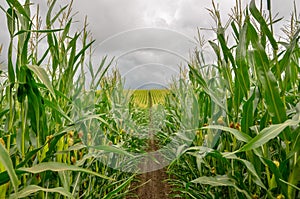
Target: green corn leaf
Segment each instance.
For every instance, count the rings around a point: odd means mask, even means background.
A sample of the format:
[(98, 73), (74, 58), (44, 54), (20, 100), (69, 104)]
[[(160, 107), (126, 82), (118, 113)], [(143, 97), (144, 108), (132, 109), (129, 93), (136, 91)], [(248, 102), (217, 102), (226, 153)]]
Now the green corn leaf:
[(221, 176), (222, 175), (218, 175), (214, 177), (205, 177), (207, 176), (200, 177), (191, 181), (193, 183), (197, 183), (209, 185), (214, 186), (229, 186), (233, 187), (240, 192), (245, 194), (246, 197), (250, 199), (253, 198), (244, 190), (242, 190), (236, 186), (235, 182), (232, 179), (225, 175)]
[(260, 82), (263, 89), (263, 93), (265, 97), (265, 101), (267, 105), (268, 109), (269, 112), (274, 121), (272, 122), (276, 123), (280, 123), (284, 122), (287, 118), (286, 115), (286, 111), (283, 103), (280, 97), (278, 85), (276, 79), (274, 75), (271, 71), (267, 69), (268, 62), (267, 61), (262, 59), (261, 53), (259, 50), (255, 50), (254, 53), (255, 60), (256, 64), (257, 74)]
[(101, 178), (111, 180), (115, 180), (111, 178), (100, 174), (96, 172), (90, 171), (90, 170), (79, 167), (72, 165), (68, 165), (63, 163), (55, 162), (44, 162), (33, 166), (29, 168), (21, 168), (17, 169), (20, 171), (24, 171), (26, 172), (35, 174), (40, 173), (46, 171), (60, 172), (61, 171), (71, 171), (88, 173), (89, 174), (94, 175)]
[[(9, 175), (7, 171), (4, 171), (0, 173), (0, 186), (6, 184), (6, 183), (11, 181)], [(20, 178), (25, 172), (26, 174), (26, 172), (15, 170), (16, 175)]]
[(66, 25), (64, 29), (61, 37), (61, 41), (64, 42), (67, 37), (69, 33), (72, 21), (72, 19), (70, 19), (68, 23)]
[(71, 122), (73, 122), (73, 120), (63, 111), (61, 107), (58, 106), (58, 104), (51, 101), (47, 99), (44, 99), (44, 101), (45, 105), (55, 110), (56, 111), (62, 116), (66, 119)]
[(224, 37), (224, 32), (223, 28), (218, 28), (218, 32), (217, 36), (219, 43), (220, 41), (221, 49), (222, 49), (225, 61), (228, 62), (228, 58), (231, 63), (234, 70), (236, 69), (234, 58), (231, 52), (226, 43), (225, 36)]
[(72, 146), (71, 146), (66, 150), (69, 151), (73, 151), (76, 150), (74, 151), (79, 150), (86, 148), (86, 145), (80, 144), (76, 144)]
[(237, 77), (234, 83), (234, 109), (237, 115), (239, 112), (241, 103), (245, 95), (245, 94), (242, 89), (243, 88), (239, 85), (241, 85), (239, 81), (239, 78)]
[(220, 100), (215, 94), (215, 92), (211, 90), (208, 86), (206, 82), (203, 78), (193, 66), (189, 65), (190, 72), (194, 75), (196, 80), (205, 92), (208, 96), (209, 95), (213, 102), (215, 103), (224, 110), (226, 110), (226, 109), (224, 105)]
[(275, 181), (278, 184), (276, 185), (280, 185), (281, 189), (282, 192), (285, 197), (288, 198), (288, 196), (287, 185), (279, 180), (282, 179), (283, 179), (282, 173), (280, 172), (278, 167), (273, 163), (274, 162), (266, 158), (262, 157), (261, 160), (264, 164), (268, 166), (270, 170), (274, 175)]
[(75, 59), (77, 47), (77, 41), (80, 35), (80, 34), (75, 33), (75, 36), (72, 38), (67, 47), (67, 51), (71, 51), (68, 53), (70, 54), (68, 62), (68, 69), (66, 70), (69, 70), (73, 72), (74, 71), (72, 71), (75, 65), (76, 59)]
[[(292, 139), (293, 137), (292, 141), (293, 139), (292, 149), (289, 155), (290, 157), (294, 155), (294, 153), (300, 154), (300, 133), (296, 133), (296, 132), (300, 132), (300, 126), (299, 126), (294, 130), (293, 134)], [(297, 120), (300, 120), (300, 116), (299, 119)]]
[(135, 156), (131, 154), (122, 149), (118, 148), (114, 146), (100, 145), (96, 146), (91, 146), (88, 148), (92, 148), (97, 150), (101, 150), (105, 152), (114, 153), (122, 155), (125, 155), (130, 157), (134, 157)]
[(264, 145), (264, 144), (278, 136), (283, 130), (289, 126), (293, 126), (298, 125), (300, 121), (288, 120), (287, 121), (281, 124), (272, 125), (269, 127), (264, 129), (255, 137), (237, 151), (238, 152), (251, 150)]
[[(24, 166), (28, 161), (33, 159), (44, 146), (44, 145), (38, 148), (35, 148), (35, 149), (27, 153), (24, 160), (17, 165), (16, 168), (19, 168)], [(45, 144), (47, 144), (46, 142)]]
[(45, 30), (21, 30), (14, 34), (14, 36), (15, 36), (25, 33), (49, 33), (62, 31), (64, 29), (47, 29)]
[(119, 196), (117, 194), (122, 190), (129, 185), (132, 180), (134, 176), (132, 176), (129, 178), (120, 185), (113, 190), (108, 193), (103, 199), (107, 199), (116, 198)]
[(118, 132), (117, 130), (113, 128), (111, 124), (107, 123), (109, 122), (107, 121), (100, 116), (106, 115), (104, 114), (93, 114), (95, 115), (91, 115), (83, 116), (85, 117), (78, 119), (80, 120), (76, 120), (76, 123), (80, 123), (86, 121), (94, 119), (98, 120), (107, 126), (109, 126), (111, 129), (112, 130), (116, 132)]
[(107, 56), (105, 56), (101, 61), (100, 65), (96, 73), (96, 76), (99, 76), (99, 78), (96, 84), (94, 85), (100, 85), (100, 81), (101, 81), (108, 70), (112, 64), (114, 59), (112, 58), (111, 60), (103, 70), (102, 69), (104, 66), (105, 62), (107, 58)]
[(19, 2), (20, 1), (12, 0), (6, 0), (9, 4), (13, 6), (17, 11), (29, 20), (30, 20), (30, 18), (27, 13), (25, 9), (23, 7)]
[(234, 20), (232, 23), (231, 21), (231, 26), (233, 31), (236, 42), (238, 42), (237, 38), (238, 39), (239, 38), (239, 34), (240, 34), (236, 26)]
[(200, 177), (191, 181), (193, 183), (207, 184), (213, 186), (235, 186), (234, 182), (227, 176), (222, 176), (210, 177), (202, 176), (204, 177)]
[(13, 164), (8, 152), (0, 142), (0, 161), (1, 163), (7, 171), (13, 187), (16, 194), (18, 191), (18, 184), (19, 184), (17, 175), (16, 174), (14, 169)]
[[(300, 28), (299, 28), (294, 35), (291, 41), (288, 45), (283, 57), (279, 62), (280, 70), (281, 74), (285, 69), (285, 73), (286, 75), (284, 79), (285, 85), (285, 89), (291, 80), (294, 84), (294, 82), (297, 78), (297, 69), (298, 64), (296, 64), (296, 67), (293, 67), (293, 65), (291, 63), (293, 59), (292, 58), (299, 42), (299, 40)], [(293, 68), (296, 71), (292, 72)], [(280, 75), (279, 73), (278, 75)]]
[(290, 61), (292, 54), (294, 51), (296, 47), (297, 43), (299, 40), (300, 28), (299, 28), (294, 35), (290, 43), (288, 43), (285, 45), (287, 49), (286, 50), (282, 59), (279, 61), (281, 70), (282, 72), (287, 66), (288, 68), (288, 65)]
[(12, 38), (11, 41), (9, 45), (8, 52), (8, 76), (10, 83), (14, 83), (15, 81), (15, 74), (14, 67), (12, 61), (13, 44)]
[(260, 177), (257, 173), (253, 164), (250, 162), (246, 160), (240, 158), (233, 154), (229, 153), (223, 153), (224, 157), (225, 155), (227, 159), (232, 159), (237, 160), (241, 162), (245, 165), (247, 169), (251, 174), (254, 178), (253, 181), (259, 186), (266, 190), (267, 190), (266, 186), (263, 183)]
[(236, 51), (236, 62), (237, 66), (236, 75), (239, 85), (241, 88), (245, 97), (245, 94), (247, 98), (247, 93), (250, 89), (250, 83), (248, 67), (247, 60), (247, 53), (248, 45), (247, 32), (248, 26), (246, 21), (242, 28), (239, 37), (239, 42)]
[(38, 66), (34, 65), (28, 65), (27, 67), (36, 74), (41, 81), (48, 89), (50, 93), (51, 93), (55, 100), (56, 96), (50, 80), (45, 70), (42, 68)]
[(58, 11), (60, 12), (57, 12), (55, 16), (51, 19), (51, 25), (55, 23), (56, 20), (60, 17), (64, 10), (68, 8), (70, 6), (68, 5), (67, 5), (63, 7)]
[(1, 110), (0, 115), (0, 119), (7, 113), (9, 112), (9, 109), (3, 109), (5, 110)]
[(266, 190), (267, 190), (266, 186), (263, 183), (261, 179), (261, 176), (258, 175), (253, 164), (250, 162), (246, 160), (240, 159), (238, 157), (238, 160), (244, 163), (248, 171), (250, 172), (254, 179), (253, 180), (256, 184)]
[(38, 60), (37, 65), (40, 66), (44, 61), (47, 57), (47, 56), (49, 53), (51, 47), (49, 46), (45, 52), (43, 54), (40, 60)]
[(58, 175), (62, 185), (65, 190), (70, 191), (70, 183), (72, 182), (70, 178), (70, 175), (71, 173), (67, 171), (62, 171), (58, 172)]
[(251, 23), (248, 23), (248, 31), (250, 38), (251, 36), (251, 41), (255, 49), (254, 52), (254, 57), (255, 67), (257, 71), (257, 77), (261, 84), (260, 85), (262, 88), (263, 96), (265, 96), (265, 101), (268, 107), (268, 111), (272, 117), (274, 123), (282, 123), (287, 119), (286, 112), (284, 105), (280, 97), (279, 90), (276, 79), (274, 75), (270, 69), (270, 63), (267, 55), (265, 51), (259, 42), (257, 33)]
[(243, 104), (243, 110), (241, 124), (241, 129), (245, 134), (250, 135), (250, 128), (253, 124), (254, 120), (253, 118), (254, 118), (253, 104), (255, 97), (255, 92), (254, 92), (248, 101)]
[(216, 125), (208, 125), (210, 126), (202, 127), (202, 129), (215, 129), (224, 131), (229, 132), (235, 136), (236, 138), (237, 139), (244, 142), (249, 142), (252, 138), (250, 136), (235, 129), (227, 127)]
[[(297, 187), (297, 186), (300, 181), (300, 174), (299, 176), (300, 170), (300, 158), (299, 155), (292, 169), (288, 179), (288, 183), (286, 184), (290, 185), (288, 187), (288, 192), (289, 198), (295, 198), (295, 189), (296, 191), (295, 187)], [(300, 190), (299, 187), (298, 190)]]
[(278, 45), (275, 39), (274, 38), (272, 33), (268, 27), (268, 26), (265, 20), (258, 9), (257, 8), (255, 4), (255, 0), (252, 0), (249, 7), (250, 11), (254, 18), (258, 21), (261, 26), (262, 31), (265, 33), (269, 40), (274, 50), (278, 50)]
[[(281, 179), (279, 179), (280, 181), (288, 185), (288, 186), (292, 186), (290, 187), (296, 190), (300, 191), (300, 188), (295, 185), (285, 181)], [(292, 197), (291, 196), (291, 198), (292, 198)]]
[(222, 59), (221, 58), (220, 50), (218, 46), (218, 45), (211, 41), (209, 41), (209, 43), (213, 49), (215, 53), (217, 56), (219, 62), (221, 62)]
[(7, 25), (8, 29), (11, 37), (13, 37), (15, 31), (16, 21), (16, 15), (15, 11), (11, 8), (10, 8), (6, 11)]
[(94, 39), (93, 41), (84, 46), (85, 47), (81, 49), (77, 54), (74, 59), (74, 61), (77, 61), (78, 58), (83, 55), (88, 48), (90, 48), (90, 47), (95, 41)]
[(41, 191), (48, 193), (57, 193), (62, 195), (63, 196), (70, 198), (74, 198), (71, 193), (66, 190), (63, 188), (62, 187), (50, 188), (49, 189), (45, 188), (35, 185), (29, 185), (24, 188), (17, 194), (13, 194), (8, 198), (11, 199), (16, 199), (21, 198), (30, 197), (30, 195), (38, 192)]
[(57, 0), (53, 0), (51, 4), (48, 9), (48, 11), (46, 15), (46, 24), (48, 29), (51, 29), (52, 22), (51, 21), (51, 17), (54, 6)]
[[(18, 56), (22, 57), (21, 58), (20, 62), (18, 64), (22, 66), (27, 64), (28, 62), (28, 46), (30, 38), (30, 33), (27, 33), (19, 35), (18, 39), (19, 45), (18, 45), (20, 50), (20, 54)], [(32, 24), (28, 25), (30, 24), (27, 25), (24, 27), (21, 28), (28, 30), (26, 29), (31, 29)], [(16, 71), (18, 71), (17, 68)]]

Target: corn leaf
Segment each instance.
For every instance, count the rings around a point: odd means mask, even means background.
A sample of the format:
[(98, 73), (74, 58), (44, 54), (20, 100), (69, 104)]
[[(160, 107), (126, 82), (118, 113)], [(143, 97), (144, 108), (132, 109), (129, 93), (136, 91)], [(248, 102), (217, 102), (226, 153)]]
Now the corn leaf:
[(96, 146), (91, 146), (88, 148), (92, 148), (97, 150), (101, 150), (105, 152), (114, 153), (124, 155), (131, 157), (135, 157), (133, 155), (129, 153), (122, 149), (118, 148), (114, 146), (100, 145)]
[(72, 165), (68, 165), (63, 163), (55, 162), (44, 162), (33, 166), (29, 168), (20, 168), (17, 170), (24, 171), (30, 173), (36, 174), (39, 173), (46, 171), (55, 171), (53, 172), (68, 171), (83, 172), (86, 173), (91, 174), (104, 179), (113, 180), (112, 178), (102, 175), (96, 172), (90, 171), (90, 170), (79, 167)]
[(246, 57), (247, 55), (248, 42), (247, 39), (247, 32), (248, 26), (246, 22), (243, 26), (239, 36), (239, 42), (236, 51), (236, 64), (237, 66), (236, 75), (239, 85), (240, 86), (242, 90), (244, 95), (242, 96), (247, 96), (247, 92), (248, 92), (250, 88), (250, 84), (248, 66)]
[(11, 181), (13, 187), (16, 194), (18, 191), (18, 184), (19, 184), (17, 175), (16, 174), (14, 169), (13, 164), (8, 152), (0, 142), (0, 161), (1, 163), (7, 171)]
[(297, 125), (300, 121), (288, 120), (287, 121), (281, 124), (272, 125), (269, 127), (264, 129), (255, 137), (251, 140), (245, 145), (238, 150), (238, 152), (251, 150), (254, 149), (263, 145), (272, 139), (278, 136), (283, 130), (289, 126), (293, 126)]
[(191, 181), (193, 183), (197, 183), (204, 184), (212, 186), (229, 186), (233, 187), (240, 192), (245, 194), (246, 197), (250, 199), (251, 198), (252, 198), (246, 191), (242, 190), (236, 186), (235, 182), (232, 179), (225, 175), (221, 176), (222, 175), (218, 175), (214, 177), (205, 177), (207, 176), (200, 177)]
[(64, 29), (47, 29), (45, 30), (21, 30), (14, 34), (14, 36), (15, 36), (25, 33), (49, 33), (62, 31)]
[(29, 65), (27, 66), (32, 72), (33, 70), (34, 74), (38, 76), (38, 77), (41, 81), (48, 89), (50, 93), (51, 93), (55, 100), (56, 96), (50, 80), (45, 70), (42, 68), (38, 66), (33, 65)]
[(49, 193), (57, 193), (62, 195), (63, 196), (70, 198), (74, 198), (71, 193), (66, 190), (63, 188), (62, 187), (50, 188), (49, 189), (45, 188), (35, 185), (28, 185), (17, 194), (13, 194), (8, 198), (11, 199), (15, 199), (29, 197), (30, 195), (38, 192), (41, 191)]
[(223, 126), (215, 125), (210, 125), (202, 128), (203, 129), (216, 129), (225, 131), (229, 132), (235, 136), (236, 138), (237, 139), (244, 142), (248, 142), (252, 139), (251, 138), (250, 136), (235, 129)]
[(247, 101), (243, 104), (243, 108), (241, 124), (241, 129), (245, 134), (250, 135), (250, 128), (253, 124), (254, 120), (253, 118), (254, 118), (253, 104), (255, 97), (255, 92), (254, 92), (248, 101)]
[(252, 0), (249, 7), (250, 11), (254, 18), (258, 21), (261, 26), (262, 31), (265, 33), (269, 40), (274, 50), (278, 50), (278, 45), (275, 39), (274, 38), (272, 33), (268, 27), (268, 26), (265, 20), (258, 9), (257, 8), (255, 4), (255, 0)]
[(214, 103), (215, 103), (224, 110), (226, 110), (226, 109), (224, 105), (216, 95), (214, 91), (208, 87), (207, 83), (206, 82), (203, 78), (197, 71), (193, 66), (189, 65), (190, 72), (194, 75), (196, 80), (208, 96), (210, 96), (210, 97)]
[(117, 197), (117, 194), (123, 189), (129, 185), (132, 180), (134, 176), (132, 176), (129, 178), (124, 182), (113, 190), (108, 193), (103, 199), (108, 199)]
[(30, 20), (30, 18), (27, 13), (25, 9), (23, 7), (19, 2), (20, 1), (12, 0), (6, 0), (9, 4), (13, 6), (17, 11), (29, 20)]
[(267, 105), (268, 109), (268, 111), (273, 118), (275, 124), (276, 123), (281, 123), (285, 121), (287, 119), (286, 112), (285, 108), (282, 101), (280, 97), (279, 90), (276, 79), (273, 73), (272, 72), (271, 73), (269, 60), (265, 51), (259, 42), (257, 33), (252, 25), (253, 24), (248, 23), (248, 29), (250, 37), (251, 37), (251, 41), (255, 49), (254, 52), (254, 57), (255, 67), (257, 71), (257, 77), (261, 84), (259, 85), (262, 87), (262, 91), (265, 97), (265, 101)]
[[(254, 165), (250, 162), (246, 160), (240, 158), (233, 154), (227, 153), (222, 154), (228, 159), (233, 159), (241, 162), (245, 165), (247, 169), (251, 174), (254, 178), (255, 179), (253, 179), (256, 184), (266, 190), (268, 189), (266, 187), (261, 180), (260, 176), (258, 175), (256, 170), (255, 169)], [(227, 155), (228, 154), (230, 155)]]

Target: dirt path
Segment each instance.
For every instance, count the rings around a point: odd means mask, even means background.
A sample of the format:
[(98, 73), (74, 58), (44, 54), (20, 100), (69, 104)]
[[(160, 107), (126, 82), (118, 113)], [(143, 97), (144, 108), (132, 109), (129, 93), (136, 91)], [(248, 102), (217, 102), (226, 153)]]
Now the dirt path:
[[(163, 167), (163, 169), (156, 170), (154, 171), (141, 174), (137, 177), (139, 182), (132, 183), (133, 189), (137, 187), (139, 187), (133, 191), (133, 194), (137, 195), (137, 197), (127, 197), (127, 199), (139, 198), (140, 199), (169, 199), (171, 198), (167, 196), (170, 194), (171, 190), (170, 186), (164, 181), (169, 178), (168, 177), (166, 173), (166, 171)], [(149, 139), (149, 151), (154, 151), (158, 149), (157, 144), (152, 140), (154, 139)], [(153, 166), (153, 164), (149, 164), (146, 160), (142, 165), (143, 167), (147, 167), (148, 170), (152, 170), (149, 167)]]
[[(134, 190), (132, 193), (138, 197), (127, 197), (127, 199), (131, 199), (135, 198), (142, 199), (170, 199), (169, 195), (171, 192), (171, 187), (164, 181), (168, 179), (165, 168), (159, 169), (154, 168), (159, 168), (154, 161), (149, 159), (145, 159), (139, 166), (140, 168), (144, 168), (145, 171), (151, 171), (149, 172), (140, 174), (137, 178), (138, 178), (138, 182), (133, 182), (132, 186)], [(150, 92), (148, 93), (149, 97), (149, 132), (148, 147), (147, 152), (151, 152), (156, 151), (159, 149), (157, 141), (155, 139), (153, 128), (153, 114), (151, 110), (152, 104), (152, 97)], [(154, 158), (159, 162), (162, 163), (163, 159), (158, 153)]]

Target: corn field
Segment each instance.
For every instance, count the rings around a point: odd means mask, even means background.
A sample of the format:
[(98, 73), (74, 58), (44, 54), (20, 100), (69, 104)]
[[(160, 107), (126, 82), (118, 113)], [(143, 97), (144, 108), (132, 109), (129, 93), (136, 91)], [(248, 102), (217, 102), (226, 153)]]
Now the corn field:
[[(87, 27), (87, 21), (83, 22), (82, 29), (77, 32), (72, 29), (73, 22), (72, 3), (62, 7), (56, 12), (57, 0), (48, 1), (48, 11), (42, 16), (38, 9), (32, 10), (31, 0), (26, 0), (24, 4), (15, 0), (6, 0), (8, 10), (1, 5), (2, 14), (6, 15), (7, 31), (10, 37), (6, 52), (1, 52), (7, 60), (1, 60), (0, 77), (0, 198), (99, 198), (104, 199), (133, 197), (138, 174), (137, 162), (148, 150), (149, 132), (155, 132), (154, 139), (157, 145), (165, 149), (162, 154), (169, 164), (165, 166), (167, 177), (166, 182), (171, 187), (170, 198), (206, 199), (221, 198), (286, 198), (291, 199), (300, 198), (300, 52), (299, 44), (300, 24), (296, 7), (287, 24), (282, 29), (285, 34), (281, 39), (275, 36), (274, 28), (281, 19), (273, 18), (271, 11), (271, 0), (267, 1), (265, 10), (253, 0), (244, 10), (238, 0), (228, 23), (224, 24), (219, 11), (213, 0), (212, 9), (208, 10), (215, 23), (214, 30), (215, 39), (204, 42), (199, 35), (199, 45), (192, 54), (189, 62), (177, 80), (171, 83), (169, 89), (137, 90), (133, 91), (124, 89), (124, 83), (118, 70), (110, 70), (113, 60), (104, 57), (97, 66), (93, 65), (92, 54), (94, 41)], [(210, 48), (216, 57), (213, 63), (208, 63), (201, 48)], [(90, 74), (87, 82), (86, 73)]]
[(166, 89), (153, 89), (151, 90), (135, 90), (131, 95), (133, 99), (132, 100), (134, 103), (136, 105), (143, 108), (148, 108), (150, 99), (148, 98), (151, 98), (152, 105), (159, 105), (157, 104), (164, 105), (165, 103), (165, 98), (168, 93), (168, 90)]

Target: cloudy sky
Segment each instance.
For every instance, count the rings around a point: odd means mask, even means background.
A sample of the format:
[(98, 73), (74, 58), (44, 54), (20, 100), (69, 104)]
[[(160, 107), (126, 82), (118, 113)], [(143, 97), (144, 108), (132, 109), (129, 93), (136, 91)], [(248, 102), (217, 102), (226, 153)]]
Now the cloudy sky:
[[(114, 65), (120, 70), (121, 74), (126, 80), (126, 87), (135, 88), (153, 87), (153, 85), (160, 86), (166, 86), (170, 80), (172, 76), (178, 74), (179, 69), (179, 65), (184, 64), (189, 59), (189, 55), (197, 45), (195, 38), (197, 34), (197, 28), (212, 28), (213, 22), (206, 8), (212, 8), (211, 0), (83, 0), (74, 0), (73, 12), (78, 12), (75, 17), (77, 22), (74, 24), (74, 28), (80, 30), (86, 15), (88, 17), (89, 27), (96, 42), (94, 56), (93, 54), (94, 63), (99, 63), (101, 59), (104, 55), (109, 55), (110, 58), (115, 57)], [(293, 7), (293, 0), (272, 0), (274, 14), (279, 13), (279, 17), (284, 17), (284, 21), (288, 20)], [(231, 10), (234, 6), (236, 0), (215, 0), (220, 9), (224, 25), (232, 12)], [(5, 51), (8, 38), (5, 28), (5, 15), (1, 12), (0, 19), (1, 30), (0, 35), (0, 43), (4, 44)], [(212, 31), (203, 29), (202, 33), (206, 40), (214, 39), (214, 35)], [(34, 1), (39, 2), (43, 12), (46, 0)], [(58, 5), (64, 5), (69, 1), (65, 0), (57, 0)], [(209, 48), (207, 48), (207, 60), (212, 59)], [(0, 0), (0, 5), (6, 7), (6, 0)], [(1, 54), (0, 61), (5, 60), (5, 54)], [(296, 1), (299, 7), (300, 9), (300, 2)], [(243, 2), (244, 6), (249, 0)], [(279, 30), (277, 35), (281, 34)]]

